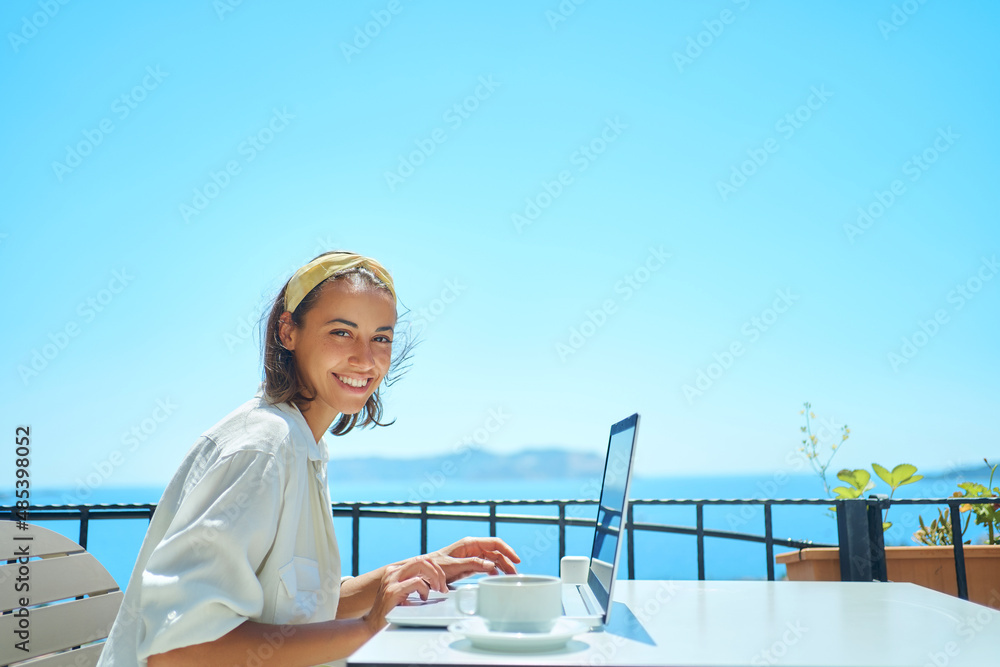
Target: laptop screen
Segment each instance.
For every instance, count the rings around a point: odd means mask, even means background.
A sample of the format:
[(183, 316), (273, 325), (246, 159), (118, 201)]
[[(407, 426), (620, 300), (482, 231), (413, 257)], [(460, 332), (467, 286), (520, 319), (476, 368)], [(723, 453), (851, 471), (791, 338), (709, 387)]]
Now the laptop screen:
[(639, 414), (635, 414), (612, 426), (606, 462), (602, 489), (597, 511), (595, 535), (592, 550), (589, 586), (605, 612), (605, 623), (610, 613), (612, 592), (622, 543), (622, 531), (627, 510), (627, 501)]

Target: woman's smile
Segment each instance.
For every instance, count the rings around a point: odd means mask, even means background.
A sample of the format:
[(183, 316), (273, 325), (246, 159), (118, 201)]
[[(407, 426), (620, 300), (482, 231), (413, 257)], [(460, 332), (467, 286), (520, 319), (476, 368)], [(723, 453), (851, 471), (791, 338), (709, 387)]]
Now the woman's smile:
[(359, 378), (333, 373), (333, 374), (339, 381), (350, 389), (353, 389), (363, 394), (371, 379), (371, 377)]

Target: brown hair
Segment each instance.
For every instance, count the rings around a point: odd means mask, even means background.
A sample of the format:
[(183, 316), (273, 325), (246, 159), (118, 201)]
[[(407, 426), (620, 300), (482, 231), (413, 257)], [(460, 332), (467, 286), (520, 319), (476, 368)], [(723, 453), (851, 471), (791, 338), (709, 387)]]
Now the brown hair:
[[(290, 402), (304, 409), (316, 396), (309, 395), (298, 374), (294, 354), (282, 345), (279, 335), (279, 319), (285, 311), (285, 293), (288, 286), (287, 281), (276, 297), (267, 316), (265, 331), (262, 337), (262, 348), (264, 380), (264, 397), (271, 404)], [(335, 273), (312, 289), (302, 300), (291, 315), (292, 323), (297, 327), (303, 326), (305, 316), (315, 304), (322, 292), (325, 285), (336, 280), (347, 280), (357, 286), (366, 285), (392, 293), (388, 286), (367, 268), (360, 266)], [(329, 430), (332, 435), (344, 435), (356, 427), (391, 425), (381, 422), (383, 407), (377, 388), (360, 412), (355, 414), (341, 414)], [(394, 344), (404, 338), (402, 347), (396, 346), (385, 380), (386, 387), (392, 384), (407, 370), (413, 344), (405, 335), (396, 334), (394, 338)], [(336, 253), (327, 251), (313, 259)]]

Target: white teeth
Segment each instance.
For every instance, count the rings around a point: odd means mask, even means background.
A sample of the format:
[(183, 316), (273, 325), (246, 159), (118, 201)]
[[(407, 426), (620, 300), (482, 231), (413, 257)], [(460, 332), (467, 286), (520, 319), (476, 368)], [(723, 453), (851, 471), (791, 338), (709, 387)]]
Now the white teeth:
[(346, 377), (341, 376), (337, 376), (341, 381), (350, 386), (358, 388), (364, 387), (367, 383), (367, 379), (357, 379)]

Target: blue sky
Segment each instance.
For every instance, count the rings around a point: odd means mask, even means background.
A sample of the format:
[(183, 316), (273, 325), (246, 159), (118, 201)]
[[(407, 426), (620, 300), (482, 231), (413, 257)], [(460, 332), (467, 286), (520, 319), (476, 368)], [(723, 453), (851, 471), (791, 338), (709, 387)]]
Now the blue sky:
[(1000, 100), (995, 3), (604, 2), (464, 3), (369, 2), (60, 4), (55, 1), (3, 3), (0, 69), (8, 96), (2, 140), (5, 213), (0, 229), (0, 270), (7, 297), (2, 383), (4, 429), (32, 426), (34, 485), (73, 485), (88, 476), (106, 486), (163, 485), (198, 435), (254, 393), (261, 374), (255, 320), (293, 270), (324, 250), (346, 248), (374, 256), (389, 268), (421, 339), (411, 371), (384, 396), (394, 426), (331, 440), (334, 457), (444, 454), (473, 439), (494, 452), (549, 445), (600, 451), (611, 422), (641, 412), (640, 474), (773, 474), (803, 470), (798, 451), (801, 402), (809, 400), (820, 418), (853, 430), (837, 465), (909, 462), (929, 471), (1000, 457), (1000, 383), (997, 194)]

